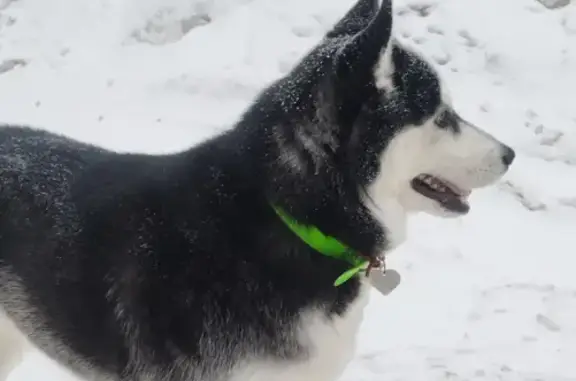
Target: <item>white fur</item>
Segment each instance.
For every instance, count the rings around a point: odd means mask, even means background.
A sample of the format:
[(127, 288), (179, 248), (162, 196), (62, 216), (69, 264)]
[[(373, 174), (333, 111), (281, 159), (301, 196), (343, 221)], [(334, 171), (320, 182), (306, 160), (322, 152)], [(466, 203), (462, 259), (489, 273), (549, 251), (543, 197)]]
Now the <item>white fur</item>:
[[(379, 174), (367, 191), (376, 206), (371, 208), (377, 217), (391, 215), (384, 220), (383, 227), (391, 228), (401, 236), (403, 229), (400, 225), (405, 221), (407, 212), (426, 212), (436, 216), (449, 217), (459, 215), (445, 209), (436, 202), (421, 195), (413, 190), (410, 183), (413, 178), (424, 173), (437, 176), (452, 183), (465, 190), (470, 190), (486, 186), (495, 182), (508, 170), (502, 159), (506, 146), (492, 136), (469, 123), (463, 121), (459, 122), (460, 132), (455, 133), (449, 129), (436, 126), (435, 119), (445, 108), (450, 110), (450, 100), (446, 87), (441, 84), (440, 89), (443, 99), (443, 104), (431, 118), (421, 126), (405, 126), (395, 136), (381, 155)], [(384, 51), (374, 73), (376, 84), (382, 87), (390, 86), (389, 79), (393, 70), (389, 55)]]
[(5, 381), (13, 370), (22, 362), (25, 350), (28, 345), (26, 339), (8, 318), (7, 318), (0, 309), (0, 381)]
[(301, 362), (288, 361), (284, 362), (274, 361), (254, 361), (238, 368), (227, 381), (333, 381), (338, 379), (353, 356), (356, 348), (356, 338), (363, 316), (364, 309), (367, 304), (371, 286), (367, 282), (363, 282), (359, 297), (351, 304), (343, 316), (330, 318), (321, 310), (313, 310), (303, 313), (298, 334), (301, 343), (308, 352)]
[(438, 128), (432, 119), (422, 126), (405, 128), (393, 138), (388, 147), (381, 155), (381, 165), (379, 175), (369, 189), (369, 193), (379, 207), (384, 210), (394, 200), (408, 212), (422, 211), (445, 217), (452, 215), (434, 201), (424, 197), (411, 188), (410, 181), (419, 174), (426, 173), (440, 177), (454, 183), (462, 189), (470, 190), (492, 184), (506, 172), (507, 168), (502, 161), (502, 145), (496, 139), (467, 123), (461, 123), (461, 133), (455, 134), (447, 130)]
[[(399, 199), (388, 195), (384, 192), (378, 193), (376, 188), (373, 187), (368, 189), (370, 199), (364, 199), (364, 204), (368, 207), (372, 214), (386, 231), (387, 246), (383, 249), (385, 254), (394, 249), (404, 242), (406, 237), (407, 214), (404, 206), (400, 204)], [(378, 184), (383, 183), (377, 179), (374, 184)]]
[(383, 89), (387, 91), (393, 91), (394, 87), (393, 84), (393, 80), (394, 68), (392, 62), (392, 48), (395, 43), (395, 39), (391, 39), (387, 46), (382, 50), (382, 53), (378, 62), (375, 66), (374, 72), (375, 82), (375, 86), (379, 89)]

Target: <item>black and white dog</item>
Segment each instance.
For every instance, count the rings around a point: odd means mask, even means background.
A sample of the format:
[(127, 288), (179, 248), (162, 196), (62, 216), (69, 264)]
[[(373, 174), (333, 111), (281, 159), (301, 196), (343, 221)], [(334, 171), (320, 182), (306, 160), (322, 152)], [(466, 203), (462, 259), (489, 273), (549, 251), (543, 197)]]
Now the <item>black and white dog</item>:
[(444, 217), (464, 215), (469, 209), (467, 198), (471, 190), (494, 183), (506, 172), (515, 155), (513, 150), (461, 118), (451, 107), (436, 71), (424, 60), (391, 38), (392, 14), (390, 1), (360, 0), (326, 36), (289, 74), (264, 90), (244, 114), (234, 128), (183, 152), (159, 156), (115, 153), (44, 131), (24, 127), (3, 126), (0, 134), (0, 381), (18, 364), (26, 347), (32, 345), (85, 379), (127, 381), (336, 381), (352, 356), (369, 285), (361, 274), (336, 287), (333, 280), (351, 267), (348, 262), (321, 254), (297, 235), (275, 210), (277, 206), (301, 225), (312, 226), (352, 248), (360, 256), (376, 259), (402, 242), (407, 215), (421, 211)]

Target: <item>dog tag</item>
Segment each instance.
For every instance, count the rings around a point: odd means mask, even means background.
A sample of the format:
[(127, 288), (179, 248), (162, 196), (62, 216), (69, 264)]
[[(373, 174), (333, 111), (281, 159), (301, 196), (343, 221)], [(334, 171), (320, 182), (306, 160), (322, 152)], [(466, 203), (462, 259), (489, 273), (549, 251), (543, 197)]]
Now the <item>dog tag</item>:
[(396, 271), (392, 269), (388, 269), (385, 273), (377, 270), (370, 272), (369, 277), (371, 283), (373, 287), (385, 296), (389, 294), (400, 284), (401, 278), (400, 274)]

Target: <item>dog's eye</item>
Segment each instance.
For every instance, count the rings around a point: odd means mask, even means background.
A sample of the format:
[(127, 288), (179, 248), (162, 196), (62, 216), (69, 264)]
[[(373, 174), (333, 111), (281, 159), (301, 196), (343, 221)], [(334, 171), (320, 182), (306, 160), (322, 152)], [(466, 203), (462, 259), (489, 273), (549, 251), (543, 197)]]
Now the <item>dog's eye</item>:
[(459, 130), (458, 117), (455, 113), (449, 110), (445, 110), (439, 114), (436, 119), (436, 123), (438, 127), (443, 128), (450, 129), (456, 132)]

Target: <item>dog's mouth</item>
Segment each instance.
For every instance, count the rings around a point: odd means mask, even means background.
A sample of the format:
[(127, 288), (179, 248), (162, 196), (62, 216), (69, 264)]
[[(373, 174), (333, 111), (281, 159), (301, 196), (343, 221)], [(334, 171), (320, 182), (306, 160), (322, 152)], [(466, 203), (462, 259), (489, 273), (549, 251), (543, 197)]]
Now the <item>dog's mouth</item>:
[(470, 208), (467, 198), (470, 194), (470, 190), (464, 190), (451, 183), (446, 180), (440, 178), (429, 174), (422, 174), (412, 179), (411, 184), (412, 188), (418, 193), (428, 198), (438, 202), (441, 206), (450, 211), (460, 214), (466, 214)]

